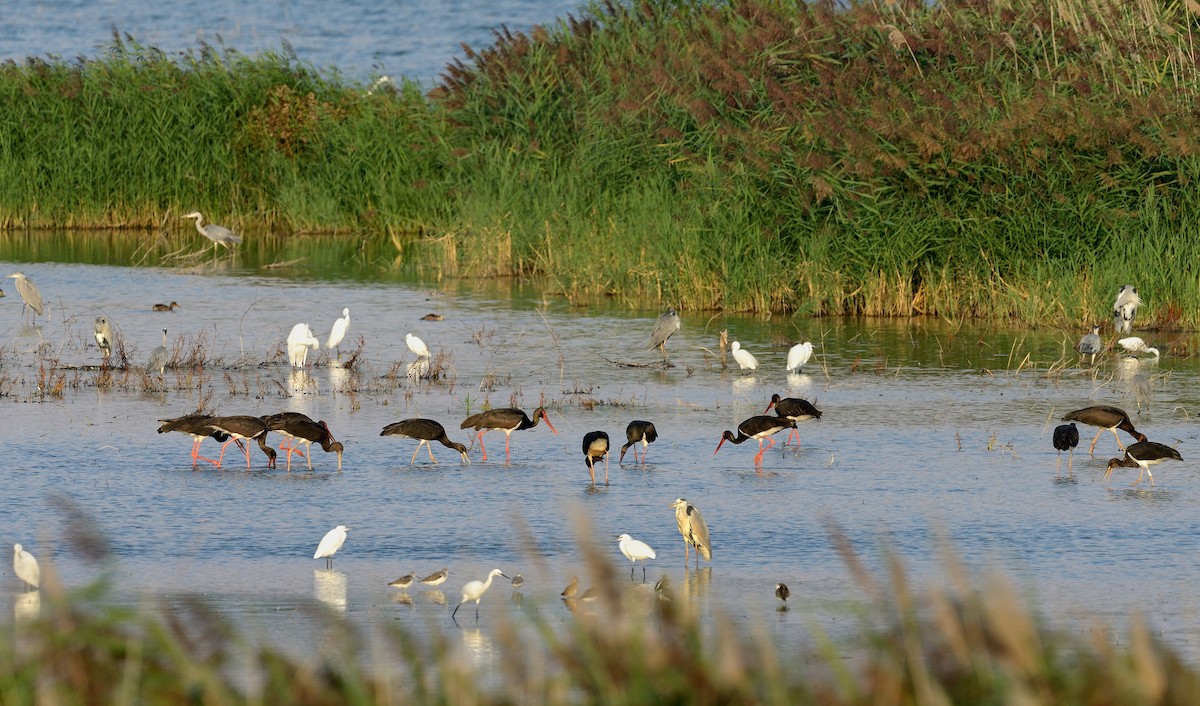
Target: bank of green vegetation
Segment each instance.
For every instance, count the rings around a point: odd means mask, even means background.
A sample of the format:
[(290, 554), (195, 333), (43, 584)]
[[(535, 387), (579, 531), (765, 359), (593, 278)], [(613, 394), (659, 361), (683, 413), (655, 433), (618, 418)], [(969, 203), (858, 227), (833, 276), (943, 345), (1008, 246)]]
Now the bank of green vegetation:
[(33, 60), (0, 68), (0, 225), (158, 227), (187, 231), (176, 216), (197, 209), (252, 234), (342, 230), (395, 241), (413, 262), (440, 276), (545, 276), (555, 289), (582, 303), (609, 295), (634, 306), (811, 314), (925, 315), (1001, 318), (1072, 325), (1103, 320), (1120, 284), (1135, 283), (1146, 301), (1144, 326), (1196, 328), (1200, 321), (1200, 236), (1197, 4), (1190, 0), (1002, 2), (797, 3), (789, 0), (655, 1), (620, 4), (608, 0), (529, 34), (498, 31), (492, 45), (469, 53), (434, 86), (368, 87), (300, 63), (286, 52), (248, 57), (207, 47), (173, 57), (120, 38), (98, 59)]

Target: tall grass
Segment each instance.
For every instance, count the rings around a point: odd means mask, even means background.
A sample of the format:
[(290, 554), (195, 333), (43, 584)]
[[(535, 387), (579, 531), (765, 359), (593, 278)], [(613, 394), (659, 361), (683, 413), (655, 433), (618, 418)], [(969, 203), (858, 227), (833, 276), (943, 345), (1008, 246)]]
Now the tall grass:
[(836, 314), (1008, 318), (1061, 325), (1099, 321), (1120, 284), (1135, 282), (1147, 303), (1146, 326), (1200, 326), (1200, 281), (1186, 265), (1200, 255), (1200, 227), (1197, 17), (1194, 4), (1068, 0), (1052, 3), (905, 2), (849, 5), (773, 0), (604, 2), (527, 34), (498, 29), (493, 45), (466, 53), (426, 96), (415, 83), (373, 92), (297, 61), (287, 50), (250, 57), (208, 46), (173, 57), (118, 37), (101, 58), (0, 65), (0, 100), (12, 108), (0, 117), (0, 225), (161, 226), (193, 208), (250, 231), (356, 230), (390, 241), (439, 276), (541, 276), (573, 301), (615, 296), (631, 306)]

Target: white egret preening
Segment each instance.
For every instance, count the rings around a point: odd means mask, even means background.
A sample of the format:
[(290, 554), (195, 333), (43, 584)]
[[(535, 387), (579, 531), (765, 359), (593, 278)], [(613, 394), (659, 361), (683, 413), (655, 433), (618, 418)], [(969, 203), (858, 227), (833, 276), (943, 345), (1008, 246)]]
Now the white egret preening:
[(340, 358), (340, 343), (344, 338), (350, 324), (350, 314), (348, 308), (343, 308), (343, 317), (336, 320), (333, 325), (326, 343), (326, 350), (338, 348), (337, 353)]
[(346, 539), (348, 527), (342, 525), (338, 525), (324, 535), (318, 546), (313, 559), (326, 558), (327, 569), (332, 569), (332, 557), (342, 546)]
[(1149, 347), (1142, 338), (1134, 336), (1118, 339), (1117, 343), (1127, 352), (1131, 354), (1136, 354), (1143, 353), (1152, 355), (1156, 358), (1160, 356), (1159, 350), (1153, 347)]
[(510, 578), (497, 568), (492, 570), (488, 575), (486, 581), (473, 580), (465, 584), (462, 589), (462, 599), (452, 613), (452, 620), (454, 619), (458, 609), (463, 604), (473, 600), (476, 604), (476, 615), (477, 621), (479, 616), (478, 611), (479, 604), (482, 597), (490, 587), (493, 579), (496, 575)]
[(813, 351), (813, 346), (811, 342), (803, 342), (792, 347), (788, 352), (786, 366), (786, 372), (800, 373), (803, 367), (811, 358)]
[(1138, 294), (1137, 288), (1132, 285), (1126, 284), (1121, 287), (1114, 302), (1113, 311), (1114, 331), (1118, 334), (1126, 334), (1132, 332), (1132, 322), (1142, 301)]
[(645, 581), (645, 560), (656, 558), (656, 552), (645, 543), (639, 540), (634, 539), (628, 534), (622, 534), (617, 537), (619, 548), (623, 555), (631, 561), (631, 580), (633, 576), (634, 567), (639, 560), (643, 563), (643, 581)]
[(685, 568), (688, 561), (689, 546), (694, 547), (698, 558), (702, 556), (707, 560), (711, 561), (711, 547), (708, 528), (706, 522), (698, 509), (683, 498), (678, 498), (671, 505), (675, 510), (678, 528), (685, 541)]
[(203, 225), (203, 215), (197, 211), (182, 216), (183, 219), (194, 219), (196, 229), (200, 234), (214, 243), (214, 250), (218, 246), (223, 246), (227, 248), (242, 242), (242, 238), (230, 230), (222, 226), (214, 224)]
[(24, 550), (21, 544), (15, 544), (13, 564), (15, 574), (27, 585), (26, 590), (38, 588), (40, 583), (40, 569), (36, 557)]
[(23, 301), (22, 314), (24, 315), (25, 307), (27, 307), (39, 316), (43, 314), (44, 309), (42, 297), (39, 290), (32, 280), (27, 277), (21, 271), (7, 276), (7, 278), (13, 278), (15, 286)]
[(102, 358), (106, 361), (110, 358), (114, 339), (110, 321), (105, 317), (96, 317), (94, 324), (94, 336), (100, 349), (102, 354)]
[(735, 340), (730, 345), (730, 349), (733, 357), (741, 370), (756, 370), (758, 367), (758, 361), (750, 352), (742, 348), (739, 342)]
[(287, 348), (289, 361), (292, 367), (301, 368), (305, 366), (309, 348), (316, 350), (320, 347), (319, 341), (314, 335), (307, 323), (299, 323), (294, 326), (287, 339)]

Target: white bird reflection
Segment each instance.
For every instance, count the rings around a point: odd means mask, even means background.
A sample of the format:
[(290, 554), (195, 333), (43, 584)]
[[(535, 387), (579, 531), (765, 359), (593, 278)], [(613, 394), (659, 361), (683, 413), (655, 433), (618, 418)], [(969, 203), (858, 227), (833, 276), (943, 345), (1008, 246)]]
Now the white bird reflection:
[(787, 373), (787, 384), (790, 390), (802, 390), (811, 386), (812, 378), (809, 374), (795, 373)]
[(462, 633), (464, 651), (471, 665), (475, 667), (485, 666), (495, 660), (495, 649), (493, 641), (478, 628), (464, 629)]
[(13, 606), (14, 618), (14, 622), (19, 623), (36, 620), (40, 615), (40, 591), (35, 590), (31, 592), (24, 592), (16, 595)]
[(338, 362), (335, 367), (328, 368), (329, 379), (330, 385), (330, 389), (336, 391), (343, 389), (349, 377), (349, 371)]
[(429, 600), (439, 605), (447, 606), (447, 596), (440, 590), (435, 589), (426, 591), (422, 594)]
[(314, 593), (317, 600), (339, 611), (346, 611), (347, 599), (348, 578), (346, 573), (338, 570), (324, 569), (316, 569), (314, 573)]
[(751, 376), (736, 378), (732, 383), (732, 391), (739, 394), (747, 392), (758, 384), (755, 376), (751, 375)]
[(289, 376), (289, 384), (293, 395), (314, 394), (317, 392), (316, 380), (304, 370), (300, 369), (291, 369)]

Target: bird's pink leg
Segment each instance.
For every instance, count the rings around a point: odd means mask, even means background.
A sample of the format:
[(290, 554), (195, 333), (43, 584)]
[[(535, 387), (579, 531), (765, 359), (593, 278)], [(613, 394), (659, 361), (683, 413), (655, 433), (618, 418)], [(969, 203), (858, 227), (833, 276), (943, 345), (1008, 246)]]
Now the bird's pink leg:
[(485, 429), (480, 431), (479, 432), (477, 438), (481, 448), (482, 456), (482, 461), (487, 461), (486, 449), (483, 443), (483, 436), (489, 429)]
[(511, 434), (511, 430), (506, 431), (506, 442), (505, 446), (506, 450), (506, 465), (511, 464), (510, 447)]
[(221, 448), (221, 453), (216, 463), (216, 467), (220, 468), (223, 461), (223, 456), (228, 445), (236, 440), (236, 438), (231, 438), (223, 444)]
[(424, 442), (430, 457), (432, 463), (436, 464), (438, 463), (434, 457), (432, 453), (431, 444), (427, 439)]
[(1113, 434), (1120, 449), (1123, 451), (1125, 450), (1125, 446), (1121, 442), (1119, 435), (1117, 433), (1115, 428), (1110, 429)]
[(250, 447), (246, 443), (243, 447), (245, 454), (247, 465), (247, 470), (251, 469)]
[(308, 468), (311, 472), (312, 468), (311, 457), (312, 456), (311, 451), (311, 446), (312, 442), (306, 440), (307, 460), (308, 464)]
[(421, 447), (424, 442), (420, 441), (413, 454), (410, 460), (410, 465), (415, 464), (415, 459), (417, 454), (418, 454)]
[(1097, 433), (1090, 445), (1089, 450), (1089, 455), (1094, 455), (1094, 448), (1097, 442), (1099, 437), (1102, 433), (1104, 429), (1102, 427)]

